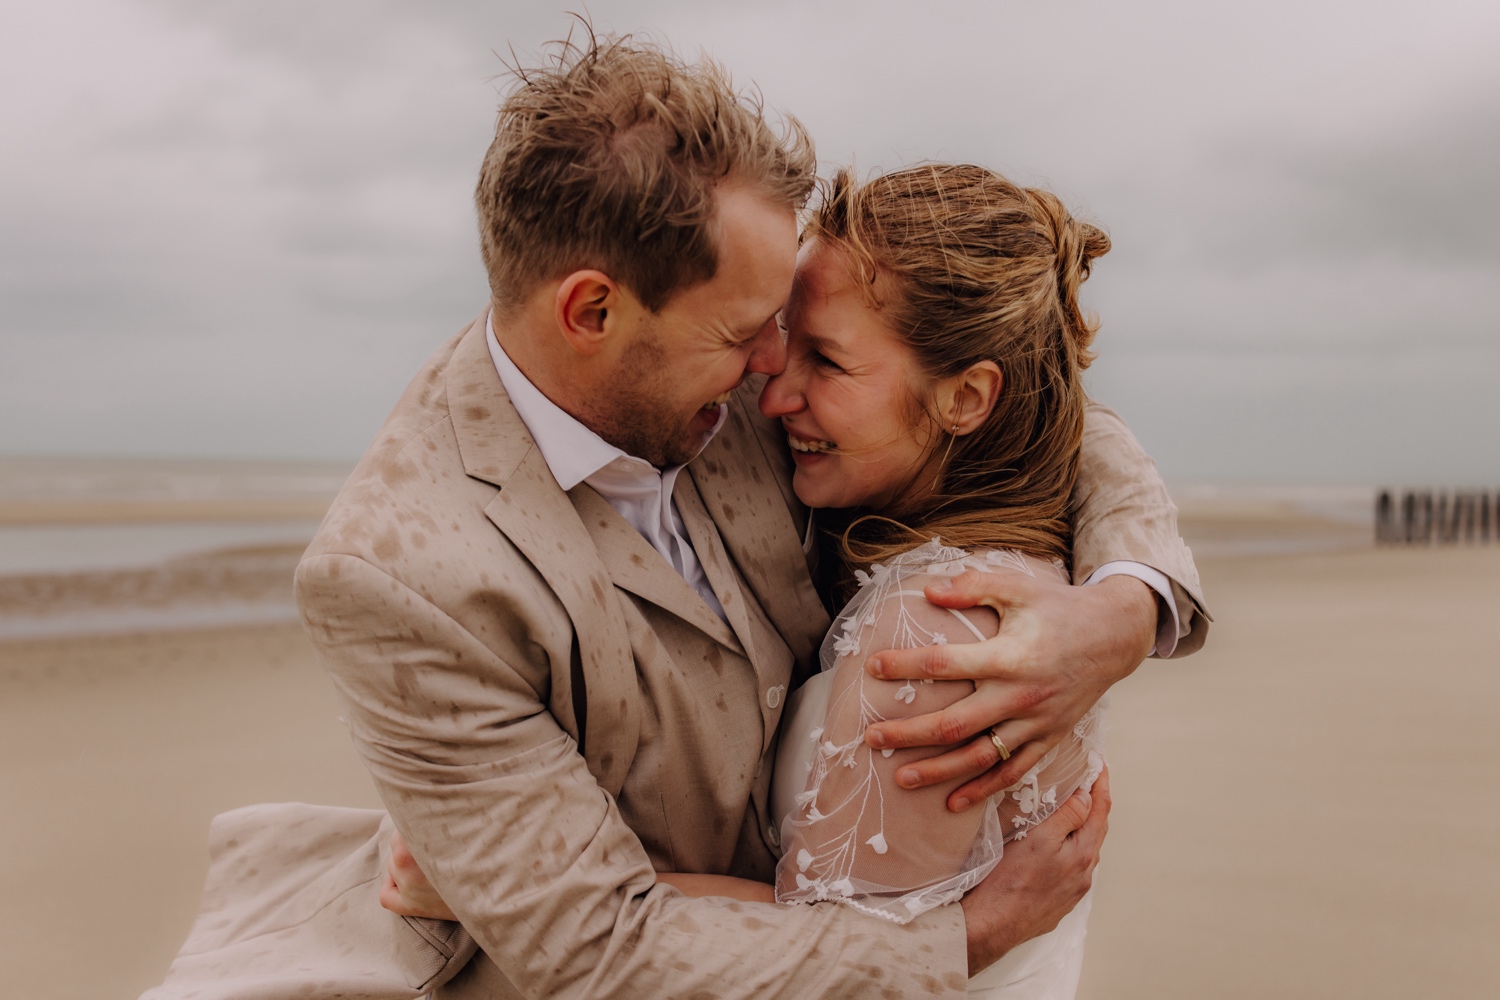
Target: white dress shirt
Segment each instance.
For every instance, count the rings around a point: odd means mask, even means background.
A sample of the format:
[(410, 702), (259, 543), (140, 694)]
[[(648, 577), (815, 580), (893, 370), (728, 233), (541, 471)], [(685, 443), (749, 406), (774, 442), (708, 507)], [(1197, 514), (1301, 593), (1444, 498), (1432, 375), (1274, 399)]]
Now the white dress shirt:
[[(498, 342), (491, 322), (487, 318), (487, 343), (495, 369), (512, 403), (562, 490), (569, 491), (582, 482), (590, 486), (649, 542), (722, 620), (727, 618), (686, 534), (685, 526), (672, 495), (682, 464), (660, 470), (642, 458), (630, 455), (606, 441), (546, 397), (510, 359)], [(710, 441), (727, 418), (727, 408), (721, 407), (719, 421), (709, 436)]]

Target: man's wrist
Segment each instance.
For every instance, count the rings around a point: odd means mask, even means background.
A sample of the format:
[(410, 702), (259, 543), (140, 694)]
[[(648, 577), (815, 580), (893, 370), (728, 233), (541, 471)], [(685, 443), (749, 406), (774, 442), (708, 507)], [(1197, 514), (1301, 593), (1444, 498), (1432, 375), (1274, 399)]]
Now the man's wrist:
[(1008, 941), (1003, 928), (990, 926), (990, 922), (984, 919), (985, 908), (971, 901), (971, 895), (965, 895), (960, 901), (965, 923), (968, 975), (973, 977), (999, 960), (1020, 941)]
[(967, 963), (967, 973), (971, 978), (990, 964), (985, 957), (986, 947), (988, 943), (977, 925), (979, 915), (975, 907), (970, 904), (969, 896), (965, 895), (960, 901), (965, 923), (965, 928)]
[(1120, 627), (1118, 633), (1122, 638), (1122, 654), (1118, 661), (1121, 668), (1112, 681), (1119, 680), (1133, 672), (1140, 662), (1156, 650), (1159, 613), (1158, 595), (1146, 582), (1132, 575), (1118, 574), (1107, 577), (1095, 584), (1117, 610), (1114, 620)]
[(1098, 566), (1083, 582), (1084, 586), (1096, 585), (1107, 579), (1122, 575), (1138, 579), (1154, 591), (1158, 600), (1154, 645), (1152, 651), (1158, 657), (1167, 658), (1172, 655), (1180, 638), (1187, 634), (1173, 581), (1160, 571), (1145, 564), (1129, 560), (1114, 560)]

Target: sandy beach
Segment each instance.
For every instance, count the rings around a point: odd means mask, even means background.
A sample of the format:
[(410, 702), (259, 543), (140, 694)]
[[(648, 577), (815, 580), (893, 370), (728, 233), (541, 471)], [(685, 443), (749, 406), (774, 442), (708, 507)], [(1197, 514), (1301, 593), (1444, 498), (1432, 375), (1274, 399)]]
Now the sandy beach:
[(1183, 661), (1148, 662), (1115, 690), (1109, 734), (1115, 809), (1101, 867), (1081, 1000), (1500, 997), (1500, 809), (1494, 794), (1500, 773), (1500, 548), (1484, 549), (1365, 550), (1301, 556), (1203, 560), (1200, 566), (1217, 619), (1205, 650)]
[[(1500, 996), (1500, 810), (1493, 793), (1500, 770), (1500, 547), (1376, 550), (1348, 525), (1313, 524), (1283, 510), (1281, 528), (1267, 527), (1265, 512), (1185, 506), (1184, 532), (1195, 543), (1216, 622), (1206, 651), (1180, 662), (1149, 662), (1115, 691), (1109, 731), (1116, 807), (1099, 882), (1081, 997), (1091, 1000), (1475, 997)], [(298, 625), (275, 623), (131, 634), (13, 638), (0, 644), (0, 888), (4, 900), (0, 971), (13, 995), (36, 999), (128, 1000), (161, 979), (193, 916), (204, 869), (204, 835), (210, 816), (238, 805), (278, 799), (375, 806), (374, 794), (335, 714), (330, 690)]]

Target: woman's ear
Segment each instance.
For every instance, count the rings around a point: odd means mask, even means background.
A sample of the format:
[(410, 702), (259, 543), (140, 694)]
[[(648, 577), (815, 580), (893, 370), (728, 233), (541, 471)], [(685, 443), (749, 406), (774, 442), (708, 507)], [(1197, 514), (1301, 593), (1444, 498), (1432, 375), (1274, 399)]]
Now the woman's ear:
[(577, 353), (583, 356), (591, 356), (602, 350), (612, 327), (612, 314), (621, 305), (622, 291), (614, 280), (602, 272), (594, 270), (580, 270), (567, 275), (558, 286), (555, 299), (555, 321), (562, 336)]
[(983, 425), (993, 411), (1003, 387), (1003, 375), (997, 364), (988, 359), (976, 363), (952, 380), (944, 395), (942, 412), (943, 430), (956, 435), (970, 434)]

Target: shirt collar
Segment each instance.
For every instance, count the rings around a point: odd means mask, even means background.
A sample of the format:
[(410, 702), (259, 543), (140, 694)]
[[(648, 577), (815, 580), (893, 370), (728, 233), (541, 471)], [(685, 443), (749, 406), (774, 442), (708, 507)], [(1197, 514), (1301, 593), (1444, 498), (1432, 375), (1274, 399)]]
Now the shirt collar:
[[(486, 319), (486, 340), (493, 364), (505, 390), (522, 421), (531, 435), (559, 486), (567, 492), (613, 463), (620, 462), (639, 467), (639, 474), (649, 473), (655, 478), (670, 473), (673, 480), (681, 465), (659, 471), (644, 459), (629, 454), (606, 441), (545, 396), (512, 361), (500, 345), (494, 331), (491, 313)], [(727, 406), (722, 406), (717, 424), (704, 441), (704, 447), (718, 433), (727, 418)]]

